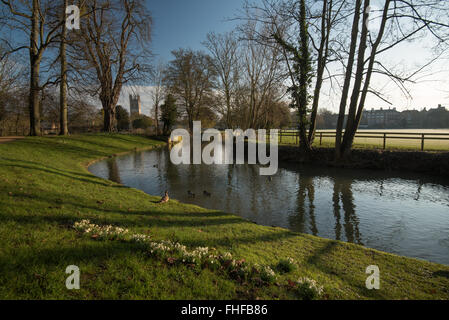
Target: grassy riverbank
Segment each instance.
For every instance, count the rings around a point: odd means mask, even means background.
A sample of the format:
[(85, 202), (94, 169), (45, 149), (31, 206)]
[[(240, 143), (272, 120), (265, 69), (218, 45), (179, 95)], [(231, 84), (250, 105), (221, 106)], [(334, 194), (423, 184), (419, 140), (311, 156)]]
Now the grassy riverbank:
[[(86, 169), (86, 163), (108, 156), (137, 149), (156, 147), (162, 143), (141, 137), (120, 135), (77, 135), (69, 137), (28, 138), (0, 145), (0, 299), (52, 299), (56, 298), (103, 299), (297, 299), (297, 295), (288, 284), (304, 276), (315, 280), (325, 288), (323, 298), (334, 299), (449, 299), (449, 267), (393, 255), (342, 242), (327, 240), (307, 235), (294, 233), (284, 229), (259, 226), (232, 215), (180, 203), (174, 200), (165, 205), (154, 203), (160, 198), (92, 176)], [(231, 252), (234, 257), (250, 262), (275, 266), (280, 259), (291, 257), (298, 263), (298, 268), (290, 273), (279, 276), (275, 284), (270, 285), (234, 280), (225, 274), (207, 269), (198, 270), (182, 264), (172, 265), (148, 255), (146, 251), (129, 242), (94, 240), (74, 230), (73, 223), (86, 218), (100, 225), (113, 225), (127, 228), (133, 232), (150, 235), (152, 239), (177, 241), (192, 249), (199, 246)], [(381, 290), (368, 291), (365, 287), (365, 268), (370, 265), (380, 266)], [(81, 290), (67, 290), (65, 286), (65, 270), (68, 265), (77, 265), (81, 271)]]

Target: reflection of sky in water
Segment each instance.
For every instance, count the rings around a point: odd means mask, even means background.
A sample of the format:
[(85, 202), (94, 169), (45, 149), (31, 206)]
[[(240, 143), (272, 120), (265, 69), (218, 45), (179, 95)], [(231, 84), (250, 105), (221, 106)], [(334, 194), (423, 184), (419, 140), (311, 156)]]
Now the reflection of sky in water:
[[(193, 203), (204, 207), (238, 214), (247, 219), (264, 225), (285, 227), (295, 231), (362, 244), (366, 246), (393, 253), (449, 264), (449, 182), (438, 178), (412, 174), (390, 174), (382, 172), (358, 170), (346, 170), (294, 165), (280, 168), (277, 174), (270, 179), (259, 175), (259, 168), (255, 165), (172, 165), (167, 149), (162, 149), (126, 155), (94, 164), (89, 169), (92, 173), (103, 178), (113, 180), (158, 196), (167, 188), (171, 197), (187, 203)], [(188, 197), (188, 189), (197, 195), (194, 199)], [(211, 197), (202, 196), (204, 190), (212, 193)]]

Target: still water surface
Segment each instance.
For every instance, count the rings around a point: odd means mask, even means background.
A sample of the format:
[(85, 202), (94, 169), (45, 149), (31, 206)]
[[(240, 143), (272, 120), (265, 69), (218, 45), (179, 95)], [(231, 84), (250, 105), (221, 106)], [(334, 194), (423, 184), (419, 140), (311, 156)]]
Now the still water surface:
[[(142, 152), (138, 152), (99, 162), (89, 167), (89, 171), (97, 176), (115, 181), (153, 195), (162, 194), (164, 190), (169, 190), (170, 197), (181, 201), (237, 214), (261, 225), (284, 227), (294, 231), (311, 234), (326, 238), (346, 241), (388, 252), (418, 258), (449, 265), (449, 180), (414, 174), (401, 174), (362, 170), (352, 170), (296, 165), (283, 165), (271, 179), (260, 175), (258, 165), (171, 165), (168, 148)], [(195, 199), (188, 195), (188, 190), (195, 194)], [(212, 195), (205, 197), (204, 190)]]

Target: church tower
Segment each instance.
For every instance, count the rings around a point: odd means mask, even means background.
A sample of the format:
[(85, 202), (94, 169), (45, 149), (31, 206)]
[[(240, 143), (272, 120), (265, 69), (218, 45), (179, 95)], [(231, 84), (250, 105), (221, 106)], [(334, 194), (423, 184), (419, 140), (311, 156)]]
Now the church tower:
[(141, 105), (140, 96), (138, 95), (134, 95), (130, 94), (129, 96), (130, 104), (130, 115), (133, 116), (137, 116), (141, 114)]

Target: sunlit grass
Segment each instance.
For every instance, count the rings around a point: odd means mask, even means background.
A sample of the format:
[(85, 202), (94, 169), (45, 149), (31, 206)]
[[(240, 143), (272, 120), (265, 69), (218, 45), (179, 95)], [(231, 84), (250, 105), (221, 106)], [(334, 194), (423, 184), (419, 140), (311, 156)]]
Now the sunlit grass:
[[(386, 150), (398, 150), (421, 151), (421, 140), (420, 136), (412, 136), (416, 139), (404, 139), (388, 138), (392, 134), (388, 134), (386, 142)], [(353, 147), (357, 149), (383, 149), (383, 138), (361, 138), (356, 136)], [(449, 151), (449, 140), (428, 140), (430, 136), (426, 136), (424, 147), (424, 151)], [(335, 147), (335, 137), (322, 137), (320, 142), (320, 135), (317, 133), (313, 146), (318, 147), (332, 148)], [(389, 133), (394, 132), (394, 137), (402, 137), (401, 132), (436, 133), (449, 133), (449, 130), (384, 130)], [(287, 145), (297, 144), (297, 140), (296, 137), (290, 136), (283, 136), (280, 140), (280, 144)], [(437, 138), (449, 138), (449, 136), (433, 136)], [(363, 130), (357, 134), (363, 135)], [(376, 132), (383, 132), (383, 130), (376, 130)], [(334, 134), (336, 131), (329, 131)]]

